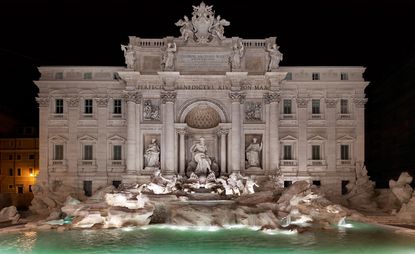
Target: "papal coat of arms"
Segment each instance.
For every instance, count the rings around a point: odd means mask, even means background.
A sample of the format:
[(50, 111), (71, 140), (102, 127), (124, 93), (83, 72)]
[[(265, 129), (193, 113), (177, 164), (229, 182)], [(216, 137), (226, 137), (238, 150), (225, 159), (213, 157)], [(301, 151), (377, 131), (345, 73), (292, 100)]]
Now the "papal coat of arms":
[(185, 41), (192, 40), (199, 43), (208, 43), (216, 39), (220, 40), (224, 40), (224, 26), (230, 25), (230, 22), (226, 21), (225, 19), (221, 19), (219, 15), (216, 18), (214, 12), (212, 9), (213, 6), (208, 6), (203, 2), (198, 6), (193, 6), (193, 11), (191, 20), (186, 16), (182, 19), (175, 23), (176, 26), (180, 26), (181, 38), (183, 38)]

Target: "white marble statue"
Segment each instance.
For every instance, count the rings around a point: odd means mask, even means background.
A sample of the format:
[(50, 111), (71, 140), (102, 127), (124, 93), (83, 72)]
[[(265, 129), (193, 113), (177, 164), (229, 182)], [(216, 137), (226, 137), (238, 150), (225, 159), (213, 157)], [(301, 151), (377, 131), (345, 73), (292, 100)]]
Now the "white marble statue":
[(211, 172), (211, 160), (208, 155), (207, 152), (207, 147), (205, 143), (205, 139), (202, 137), (200, 137), (199, 142), (193, 145), (190, 149), (191, 152), (193, 156), (193, 159), (197, 162), (197, 166), (194, 172), (198, 175), (202, 175), (200, 174), (206, 175)]
[(192, 23), (188, 18), (187, 16), (184, 16), (184, 20), (180, 19), (179, 21), (175, 23), (176, 26), (180, 26), (181, 38), (185, 39), (184, 40), (184, 41), (188, 41), (189, 38), (193, 38), (193, 34), (194, 28)]
[(174, 69), (174, 59), (177, 48), (176, 44), (174, 41), (173, 43), (169, 42), (168, 44), (167, 42), (167, 46), (163, 55), (162, 61), (162, 65), (164, 66), (163, 70), (166, 71), (173, 71)]
[(159, 161), (160, 149), (156, 139), (152, 139), (151, 143), (146, 147), (144, 156), (145, 160), (145, 166), (148, 167), (158, 168), (160, 164)]
[(251, 194), (255, 193), (254, 188), (254, 186), (259, 187), (257, 183), (250, 177), (246, 177), (246, 182), (243, 190), (243, 194)]
[(260, 153), (262, 149), (263, 144), (262, 143), (260, 144), (257, 143), (257, 138), (254, 138), (253, 137), (252, 142), (246, 149), (246, 155), (247, 163), (247, 167), (260, 167)]
[(222, 40), (225, 38), (224, 35), (224, 26), (229, 26), (230, 24), (231, 23), (224, 19), (221, 19), (220, 15), (218, 15), (213, 21), (213, 23), (209, 29), (209, 32), (211, 32), (213, 37), (216, 37)]
[(244, 55), (245, 49), (243, 45), (242, 41), (238, 41), (240, 42), (234, 44), (232, 48), (232, 51), (230, 57), (231, 70), (233, 71), (238, 70), (241, 68), (241, 61)]
[(279, 50), (279, 46), (276, 46), (278, 45), (274, 43), (271, 47), (270, 44), (268, 44), (267, 49), (269, 60), (267, 68), (267, 71), (274, 71), (279, 68), (279, 64), (283, 59), (283, 55)]
[(135, 54), (132, 45), (128, 44), (130, 45), (121, 45), (121, 48), (124, 53), (125, 61), (127, 68), (132, 69), (134, 69), (135, 58)]

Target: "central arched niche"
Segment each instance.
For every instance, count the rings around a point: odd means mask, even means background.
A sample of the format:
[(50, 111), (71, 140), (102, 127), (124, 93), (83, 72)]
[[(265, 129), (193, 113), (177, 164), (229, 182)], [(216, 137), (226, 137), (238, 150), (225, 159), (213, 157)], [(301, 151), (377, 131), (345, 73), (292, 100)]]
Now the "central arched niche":
[(221, 118), (219, 114), (215, 109), (210, 106), (206, 104), (199, 104), (188, 112), (185, 118), (185, 122), (186, 122), (188, 126), (197, 129), (209, 129), (218, 126), (221, 121)]

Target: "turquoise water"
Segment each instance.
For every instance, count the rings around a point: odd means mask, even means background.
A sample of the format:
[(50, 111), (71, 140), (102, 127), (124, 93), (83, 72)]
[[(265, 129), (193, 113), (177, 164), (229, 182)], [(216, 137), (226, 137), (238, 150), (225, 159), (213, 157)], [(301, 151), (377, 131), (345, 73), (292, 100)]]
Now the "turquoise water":
[(161, 226), (152, 226), (143, 229), (136, 228), (100, 230), (73, 230), (60, 233), (55, 231), (27, 232), (0, 235), (0, 252), (9, 254), (18, 253), (69, 253), (73, 254), (84, 253), (189, 253), (195, 254), (202, 253), (235, 253), (239, 254), (250, 253), (354, 253), (362, 254), (367, 253), (387, 254), (415, 253), (415, 237), (400, 235), (386, 229), (362, 224), (354, 224), (354, 228), (342, 228), (325, 231), (321, 230), (305, 232), (300, 234), (275, 232), (271, 234), (244, 228), (224, 229), (217, 229), (213, 228), (209, 230), (197, 228), (190, 229), (178, 228), (169, 228)]

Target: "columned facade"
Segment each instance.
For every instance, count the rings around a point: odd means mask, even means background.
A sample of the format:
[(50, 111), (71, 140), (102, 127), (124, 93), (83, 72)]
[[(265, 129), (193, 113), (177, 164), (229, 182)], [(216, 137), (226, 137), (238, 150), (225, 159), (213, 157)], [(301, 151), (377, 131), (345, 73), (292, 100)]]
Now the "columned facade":
[[(85, 191), (92, 187), (92, 192), (101, 187), (111, 184), (142, 182), (148, 181), (153, 173), (159, 170), (168, 178), (177, 173), (188, 178), (191, 174), (206, 175), (212, 172), (217, 176), (227, 176), (232, 173), (262, 177), (275, 176), (280, 185), (287, 185), (299, 179), (312, 181), (333, 192), (340, 193), (343, 182), (354, 181), (356, 168), (364, 166), (364, 105), (366, 101), (363, 91), (367, 84), (362, 77), (364, 67), (289, 67), (279, 66), (282, 56), (276, 43), (276, 37), (261, 39), (228, 38), (211, 32), (213, 28), (204, 32), (204, 37), (199, 33), (188, 36), (147, 39), (131, 36), (128, 46), (123, 47), (127, 67), (40, 67), (41, 79), (35, 82), (39, 88), (40, 128), (40, 171), (38, 182), (49, 184), (68, 184)], [(195, 12), (211, 10), (195, 8)], [(195, 22), (196, 16), (188, 22)]]

